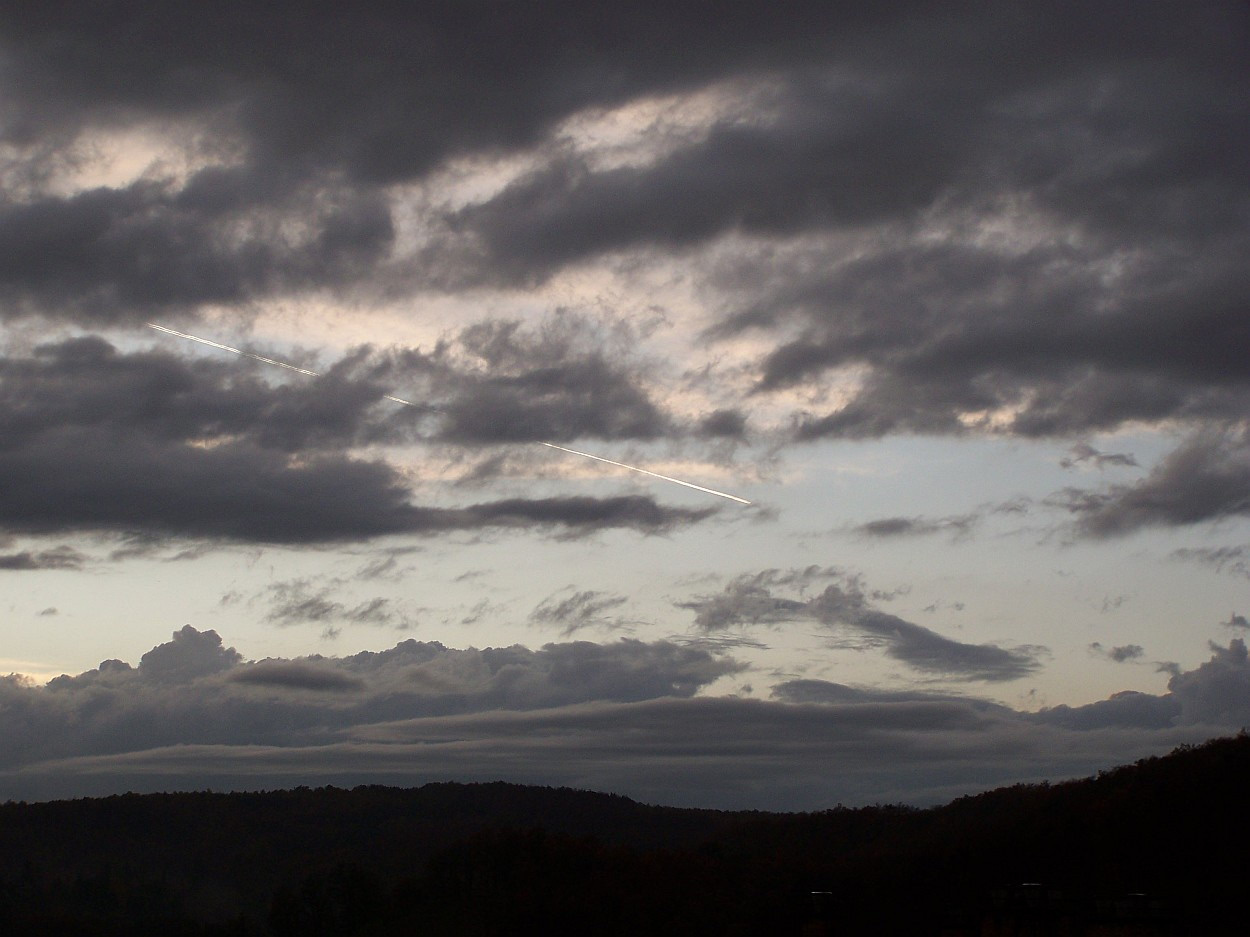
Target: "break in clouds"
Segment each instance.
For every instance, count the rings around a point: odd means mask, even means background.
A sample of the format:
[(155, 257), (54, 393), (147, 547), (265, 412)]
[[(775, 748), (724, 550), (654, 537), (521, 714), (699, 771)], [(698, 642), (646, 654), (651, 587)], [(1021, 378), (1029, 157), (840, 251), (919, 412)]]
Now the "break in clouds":
[(808, 809), (886, 800), (932, 801), (1003, 783), (1086, 773), (1243, 726), (1250, 720), (1250, 667), (1242, 638), (1211, 647), (1211, 658), (1193, 670), (1174, 672), (1165, 694), (1121, 693), (1099, 703), (1027, 713), (974, 697), (942, 693), (873, 690), (808, 679), (777, 683), (769, 701), (698, 695), (713, 681), (744, 668), (727, 654), (662, 641), (568, 642), (526, 647), (454, 650), (436, 642), (403, 641), (390, 650), (346, 656), (248, 661), (213, 632), (186, 626), (142, 656), (137, 666), (111, 659), (90, 671), (35, 687), (14, 676), (0, 679), (0, 703), (10, 715), (0, 730), (0, 796), (32, 799), (113, 791), (205, 787), (268, 788), (295, 783), (416, 783), (439, 779), (491, 779), (603, 789), (663, 803)]

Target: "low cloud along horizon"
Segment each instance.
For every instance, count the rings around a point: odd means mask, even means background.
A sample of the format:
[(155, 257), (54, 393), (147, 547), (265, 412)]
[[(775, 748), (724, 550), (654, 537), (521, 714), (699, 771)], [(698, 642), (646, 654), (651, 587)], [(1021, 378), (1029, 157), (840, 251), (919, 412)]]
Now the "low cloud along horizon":
[(1086, 774), (1166, 748), (1235, 729), (1250, 721), (1250, 664), (1243, 638), (1212, 646), (1210, 659), (1193, 670), (1173, 672), (1165, 695), (1125, 692), (1096, 703), (1023, 712), (973, 696), (917, 691), (884, 691), (804, 678), (776, 684), (771, 701), (695, 695), (718, 677), (745, 669), (733, 657), (666, 641), (560, 642), (534, 650), (518, 647), (459, 650), (410, 638), (383, 652), (247, 661), (215, 633), (187, 626), (142, 656), (137, 667), (115, 658), (77, 676), (60, 676), (41, 688), (10, 677), (0, 681), (5, 710), (21, 716), (1, 729), (0, 795), (8, 799), (84, 796), (118, 790), (193, 788), (266, 789), (295, 784), (416, 784), (437, 780), (495, 780), (598, 789), (665, 804), (806, 810), (893, 800), (925, 804), (1003, 784)]

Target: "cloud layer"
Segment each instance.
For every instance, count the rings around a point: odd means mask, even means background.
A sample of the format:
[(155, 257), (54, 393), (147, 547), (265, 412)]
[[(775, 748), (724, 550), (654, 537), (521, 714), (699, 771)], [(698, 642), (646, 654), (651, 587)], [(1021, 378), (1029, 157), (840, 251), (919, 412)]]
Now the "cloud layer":
[[(650, 372), (628, 348), (563, 326), (529, 332), (499, 313), (433, 347), (341, 363), (330, 380), (282, 390), (156, 359), (118, 358), (107, 375), (94, 341), (44, 352), (76, 366), (52, 388), (40, 435), (6, 473), (20, 477), (70, 459), (45, 487), (85, 491), (97, 506), (114, 494), (131, 517), (82, 517), (85, 526), (135, 523), (164, 532), (258, 538), (240, 523), (202, 530), (205, 509), (155, 497), (148, 517), (107, 483), (150, 463), (187, 488), (249, 472), (282, 503), (247, 506), (284, 543), (511, 524), (586, 525), (578, 506), (481, 506), (456, 516), (407, 508), (389, 470), (341, 457), (335, 447), (421, 438), (468, 446), (554, 439), (744, 439), (754, 409), (768, 409), (771, 433), (790, 442), (910, 433), (989, 433), (1077, 440), (1070, 464), (1131, 465), (1132, 457), (1101, 453), (1082, 438), (1128, 425), (1181, 426), (1195, 434), (1137, 490), (1073, 493), (1080, 532), (1105, 538), (1154, 523), (1185, 524), (1245, 513), (1244, 416), (1250, 409), (1247, 248), (1250, 189), (1241, 166), (1250, 136), (1242, 39), (1250, 25), (1242, 3), (1172, 4), (1143, 16), (1134, 4), (886, 3), (856, 11), (803, 2), (779, 19), (770, 4), (742, 2), (731, 15), (692, 3), (648, 3), (591, 15), (563, 2), (314, 6), (159, 10), (127, 1), (86, 12), (53, 2), (34, 15), (0, 14), (7, 168), (0, 176), (0, 318), (95, 327), (205, 311), (249, 321), (265, 304), (310, 295), (365, 303), (492, 288), (513, 299), (571, 270), (665, 273), (677, 261), (700, 295), (701, 351), (726, 348), (727, 364), (707, 366), (705, 412), (678, 418), (661, 403), (681, 365), (680, 350)], [(138, 458), (105, 460), (96, 489), (72, 472), (72, 451), (108, 448), (80, 419), (82, 398), (101, 384), (116, 410), (132, 415), (176, 381), (187, 410), (130, 423), (120, 447)], [(656, 528), (691, 520), (652, 505), (613, 504), (594, 522)], [(161, 444), (207, 421), (230, 441), (195, 457)], [(371, 405), (398, 382), (419, 390), (416, 412), (381, 417)], [(313, 504), (346, 487), (361, 492), (354, 517), (319, 517)], [(0, 522), (21, 531), (58, 526), (37, 504), (25, 518), (8, 505)], [(126, 148), (147, 154), (130, 178), (108, 176)], [(49, 378), (20, 360), (6, 364), (5, 381)], [(317, 454), (295, 470), (270, 449)], [(1240, 433), (1241, 442), (1215, 453), (1218, 432)], [(302, 529), (283, 530), (279, 516), (308, 515)]]
[[(513, 498), (450, 508), (416, 506), (402, 473), (385, 461), (354, 456), (351, 447), (370, 441), (416, 439), (419, 435), (394, 414), (378, 414), (373, 408), (383, 394), (377, 385), (337, 376), (287, 385), (268, 385), (219, 362), (186, 363), (161, 353), (122, 353), (102, 339), (87, 337), (40, 346), (30, 355), (0, 358), (0, 531), (38, 535), (95, 532), (290, 544), (359, 540), (398, 534), (420, 535), (508, 528), (551, 530), (573, 535), (619, 526), (657, 533), (709, 517), (713, 509), (666, 507), (649, 496)], [(593, 390), (572, 396), (607, 413), (613, 406)], [(489, 425), (512, 426), (511, 416), (496, 414)], [(29, 562), (46, 565), (56, 558), (47, 552)], [(541, 412), (545, 398), (536, 393), (531, 410)], [(558, 369), (547, 376), (559, 383)]]
[(110, 659), (91, 671), (37, 688), (12, 677), (0, 680), (0, 705), (4, 711), (0, 797), (42, 798), (124, 790), (217, 787), (261, 788), (301, 783), (416, 783), (437, 778), (492, 779), (598, 788), (667, 803), (805, 809), (878, 801), (927, 802), (997, 784), (1081, 774), (1239, 727), (1250, 721), (1250, 672), (1243, 640), (1212, 646), (1212, 660), (1191, 671), (1176, 673), (1163, 697), (1129, 692), (1095, 704), (1022, 713), (992, 702), (951, 694), (860, 689), (818, 680), (793, 680), (774, 687), (772, 701), (698, 696), (699, 690), (741, 667), (730, 658), (666, 642), (561, 643), (533, 650), (520, 647), (459, 650), (411, 639), (380, 653), (247, 662), (216, 635), (188, 626), (143, 656), (138, 667)]

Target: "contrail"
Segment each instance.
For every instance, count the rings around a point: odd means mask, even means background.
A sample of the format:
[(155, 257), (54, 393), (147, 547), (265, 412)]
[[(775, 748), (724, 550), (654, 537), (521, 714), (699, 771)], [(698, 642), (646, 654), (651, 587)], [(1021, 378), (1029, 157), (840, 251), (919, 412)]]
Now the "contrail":
[[(321, 373), (262, 356), (210, 340), (174, 330), (154, 323), (145, 323), (151, 328), (171, 335), (227, 351), (264, 363), (280, 367), (310, 376), (320, 377)], [(399, 397), (388, 395), (383, 395), (385, 399), (408, 406), (418, 406), (414, 403)]]
[(752, 502), (734, 495), (705, 487), (669, 476), (601, 457), (592, 454), (542, 441), (541, 445), (615, 466), (667, 481), (703, 492), (721, 497), (749, 506)]
[[(548, 442), (540, 442), (543, 446), (611, 465), (747, 505), (753, 503), (740, 497), (645, 469)], [(226, 351), (260, 362), (294, 371), (309, 376), (320, 377), (322, 373), (252, 353), (237, 348), (149, 322), (147, 326), (157, 331)], [(384, 394), (383, 398), (405, 406), (416, 407), (420, 405), (400, 397)]]

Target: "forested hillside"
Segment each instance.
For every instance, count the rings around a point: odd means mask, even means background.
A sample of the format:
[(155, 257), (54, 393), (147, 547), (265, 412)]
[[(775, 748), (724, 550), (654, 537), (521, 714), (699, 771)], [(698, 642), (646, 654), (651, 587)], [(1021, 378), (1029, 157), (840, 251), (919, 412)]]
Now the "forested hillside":
[(1245, 795), (1250, 777), (1250, 739), (1242, 734), (1068, 783), (1000, 789), (932, 809), (880, 806), (805, 814), (734, 813), (646, 806), (611, 794), (502, 784), (434, 784), (415, 789), (369, 787), (238, 794), (184, 793), (0, 806), (0, 933), (86, 935), (187, 934), (287, 935), (758, 934), (946, 934), (983, 933), (1092, 934), (1243, 934), (1244, 866), (1219, 857), (1247, 842)]

